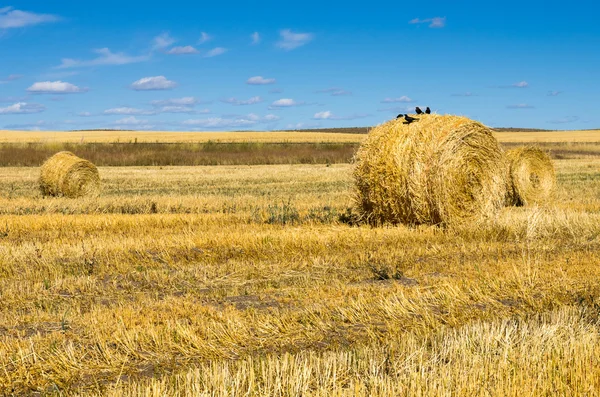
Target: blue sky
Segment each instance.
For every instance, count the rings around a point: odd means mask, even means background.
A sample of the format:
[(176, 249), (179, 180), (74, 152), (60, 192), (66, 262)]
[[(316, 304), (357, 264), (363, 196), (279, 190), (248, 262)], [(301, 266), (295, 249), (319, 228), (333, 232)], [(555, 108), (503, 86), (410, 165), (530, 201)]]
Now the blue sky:
[(597, 20), (599, 6), (592, 2), (480, 2), (387, 2), (357, 3), (336, 1), (195, 3), (176, 0), (165, 3), (105, 0), (101, 2), (20, 0), (0, 6), (0, 129), (62, 130), (104, 128), (171, 130), (262, 130), (375, 125), (417, 106), (429, 106), (436, 112), (466, 115), (494, 127), (520, 127), (558, 129), (584, 129), (600, 127), (597, 97), (600, 93), (600, 25)]

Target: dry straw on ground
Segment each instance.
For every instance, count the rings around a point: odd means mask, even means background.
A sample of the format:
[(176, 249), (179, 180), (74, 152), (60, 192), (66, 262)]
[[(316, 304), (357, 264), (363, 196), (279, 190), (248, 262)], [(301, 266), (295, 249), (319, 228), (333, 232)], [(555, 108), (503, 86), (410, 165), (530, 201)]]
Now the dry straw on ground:
[(506, 204), (511, 205), (518, 206), (544, 203), (550, 198), (556, 186), (556, 179), (554, 166), (548, 154), (539, 148), (529, 146), (525, 146), (508, 151), (506, 155), (508, 162), (508, 168), (509, 172), (507, 189)]
[(506, 168), (504, 156), (490, 129), (479, 123), (464, 117), (445, 115), (422, 115), (417, 122), (406, 124), (403, 119), (392, 120), (373, 129), (356, 154), (356, 167), (354, 172), (356, 203), (363, 219), (372, 224), (393, 223), (416, 224), (444, 224), (459, 223), (495, 213), (504, 203), (506, 184)]
[(41, 167), (41, 172), (39, 182), (42, 194), (46, 196), (54, 196), (77, 197), (99, 194), (100, 186), (100, 179), (98, 171), (95, 165), (88, 161), (80, 158), (68, 151), (62, 151), (49, 158)]

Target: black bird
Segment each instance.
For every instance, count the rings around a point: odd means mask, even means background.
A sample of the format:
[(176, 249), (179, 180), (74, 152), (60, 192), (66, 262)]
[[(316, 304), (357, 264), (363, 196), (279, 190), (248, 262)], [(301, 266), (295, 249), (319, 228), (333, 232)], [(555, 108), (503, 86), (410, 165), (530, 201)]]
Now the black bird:
[(400, 118), (404, 116), (404, 114), (399, 114), (396, 118), (396, 119)]
[(416, 107), (415, 110), (416, 113), (420, 115), (421, 114), (424, 112), (418, 107)]
[(426, 114), (431, 114), (431, 111), (429, 107), (427, 107), (425, 111)]
[(405, 117), (404, 118), (406, 122), (406, 124), (409, 124), (413, 122), (414, 121), (420, 120), (418, 118), (414, 118), (410, 116), (407, 114), (403, 116)]

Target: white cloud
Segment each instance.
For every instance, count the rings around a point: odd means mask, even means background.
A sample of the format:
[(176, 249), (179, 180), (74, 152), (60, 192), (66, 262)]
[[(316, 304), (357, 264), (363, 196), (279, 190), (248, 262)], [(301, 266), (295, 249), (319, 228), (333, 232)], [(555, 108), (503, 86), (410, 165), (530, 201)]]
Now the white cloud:
[(294, 33), (289, 29), (285, 29), (280, 31), (280, 35), (281, 39), (276, 44), (276, 46), (285, 50), (292, 50), (306, 44), (314, 39), (314, 35), (311, 33)]
[(169, 47), (177, 41), (171, 37), (168, 32), (165, 32), (154, 38), (154, 44), (153, 48), (156, 50), (160, 50)]
[(148, 120), (142, 120), (138, 119), (134, 116), (130, 116), (122, 119), (120, 119), (114, 122), (114, 124), (121, 125), (144, 125), (148, 124)]
[(255, 32), (251, 35), (252, 43), (250, 44), (254, 45), (259, 44), (261, 40), (260, 34), (257, 32)]
[(332, 87), (327, 89), (322, 90), (318, 90), (317, 93), (327, 93), (333, 96), (348, 96), (352, 95), (352, 92), (344, 90), (343, 88)]
[(89, 117), (93, 116), (91, 112), (80, 112), (76, 114), (79, 116), (82, 117)]
[(274, 84), (277, 80), (273, 78), (264, 78), (261, 76), (256, 76), (249, 78), (246, 82), (247, 84), (252, 85), (263, 85)]
[(106, 65), (121, 65), (142, 62), (149, 60), (150, 56), (146, 55), (138, 56), (129, 56), (123, 53), (113, 53), (107, 48), (97, 49), (92, 51), (99, 55), (97, 58), (85, 61), (67, 58), (61, 59), (62, 63), (56, 68), (67, 68)]
[(528, 87), (529, 84), (525, 81), (520, 81), (522, 82), (518, 82), (511, 85), (514, 87), (519, 88), (524, 88)]
[(163, 76), (155, 76), (153, 77), (146, 77), (136, 81), (131, 84), (131, 88), (138, 91), (145, 90), (166, 90), (171, 89), (177, 86), (175, 82), (169, 80)]
[(549, 91), (547, 95), (550, 96), (557, 96), (561, 94), (563, 92), (561, 91)]
[(407, 96), (400, 96), (402, 97), (394, 98), (386, 98), (381, 101), (381, 103), (410, 103), (415, 101)]
[(157, 112), (140, 109), (128, 107), (121, 107), (117, 108), (114, 108), (108, 109), (103, 112), (103, 114), (108, 115), (148, 115), (157, 114), (155, 113)]
[(199, 53), (199, 51), (193, 47), (188, 45), (189, 46), (180, 46), (174, 47), (169, 50), (166, 52), (167, 54), (180, 55), (191, 54), (195, 54)]
[(260, 96), (256, 96), (246, 100), (239, 100), (235, 98), (230, 98), (221, 100), (222, 102), (238, 106), (239, 105), (250, 105), (259, 103), (263, 101), (261, 97)]
[(195, 108), (188, 106), (184, 106), (173, 105), (169, 106), (164, 106), (158, 109), (158, 112), (163, 113), (178, 113), (201, 114), (205, 114), (210, 113), (210, 110), (206, 109), (198, 110), (193, 109)]
[(22, 102), (19, 102), (4, 108), (0, 108), (0, 114), (27, 114), (38, 113), (42, 112), (46, 109), (44, 105), (39, 104)]
[(276, 108), (283, 107), (288, 107), (304, 105), (306, 103), (302, 102), (297, 102), (292, 99), (287, 98), (283, 98), (275, 101), (270, 105), (273, 107), (278, 107)]
[(441, 28), (445, 27), (446, 23), (446, 17), (436, 17), (432, 18), (422, 19), (416, 18), (408, 22), (411, 24), (418, 24), (429, 23), (428, 27), (433, 28)]
[(319, 112), (314, 115), (313, 118), (316, 119), (331, 119), (333, 115), (332, 112), (328, 111), (322, 111), (324, 112)]
[(246, 127), (258, 124), (256, 120), (252, 120), (246, 117), (229, 119), (225, 118), (215, 117), (217, 118), (197, 119), (191, 119), (183, 121), (182, 125), (209, 128), (219, 128), (242, 127)]
[(205, 32), (201, 32), (201, 37), (198, 42), (200, 44), (206, 43), (212, 39), (212, 36), (211, 36)]
[(51, 82), (47, 81), (45, 82), (37, 82), (35, 83), (27, 89), (28, 92), (36, 94), (59, 94), (78, 93), (85, 92), (86, 90), (67, 82), (57, 81)]
[(154, 106), (162, 106), (177, 105), (192, 106), (198, 103), (199, 101), (194, 97), (184, 97), (180, 98), (176, 98), (164, 100), (157, 100), (150, 102)]
[(534, 106), (522, 103), (523, 104), (509, 105), (506, 107), (509, 109), (533, 109), (534, 107)]
[(297, 130), (304, 129), (308, 129), (317, 128), (321, 126), (319, 123), (305, 123), (299, 122), (301, 123), (293, 124), (288, 124), (286, 128), (289, 129), (293, 129)]
[(265, 122), (266, 121), (271, 122), (280, 120), (280, 117), (272, 114), (269, 114), (264, 117)]
[(457, 94), (453, 94), (450, 96), (461, 97), (468, 97), (477, 96), (477, 95), (470, 92), (464, 92), (466, 93)]
[(182, 122), (183, 125), (198, 128), (230, 128), (249, 127), (263, 123), (271, 123), (279, 120), (279, 117), (271, 114), (261, 117), (253, 113), (245, 115), (238, 115), (200, 119), (189, 119)]
[(23, 27), (35, 25), (48, 22), (55, 22), (59, 20), (58, 16), (47, 14), (38, 14), (26, 11), (16, 10), (11, 7), (0, 8), (0, 29), (22, 28)]
[(368, 117), (370, 115), (366, 114), (353, 114), (349, 116), (344, 117), (336, 116), (330, 111), (322, 111), (314, 114), (313, 119), (320, 120), (351, 120)]
[(208, 57), (214, 57), (225, 53), (227, 50), (226, 48), (218, 47), (208, 51), (204, 56), (204, 57), (210, 58)]

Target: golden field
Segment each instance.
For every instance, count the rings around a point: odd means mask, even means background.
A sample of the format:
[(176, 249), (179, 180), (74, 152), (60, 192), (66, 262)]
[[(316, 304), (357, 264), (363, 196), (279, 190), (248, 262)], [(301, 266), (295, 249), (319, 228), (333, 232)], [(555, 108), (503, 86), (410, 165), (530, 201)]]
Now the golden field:
[[(132, 142), (147, 143), (200, 143), (209, 141), (227, 143), (254, 142), (287, 142), (291, 143), (326, 142), (354, 143), (361, 142), (365, 136), (364, 134), (316, 132), (275, 131), (271, 132), (180, 132), (158, 131), (74, 131), (70, 132), (60, 131), (14, 131), (0, 130), (0, 143), (25, 143), (29, 142), (50, 143), (56, 142), (67, 143), (102, 143), (113, 142), (128, 143)], [(600, 142), (600, 130), (584, 130), (580, 131), (553, 131), (531, 132), (523, 131), (495, 132), (497, 139), (501, 142), (522, 142), (533, 143), (566, 142), (580, 143), (591, 142)]]
[(373, 227), (352, 225), (352, 164), (300, 164), (175, 167), (99, 167), (104, 192), (96, 199), (41, 198), (37, 185), (39, 167), (0, 167), (0, 392), (5, 395), (170, 396), (314, 396), (466, 395), (481, 396), (562, 395), (600, 395), (600, 378), (600, 159), (585, 153), (582, 159), (555, 160), (559, 187), (550, 207), (506, 208), (496, 216), (473, 225), (443, 229), (436, 227)]

